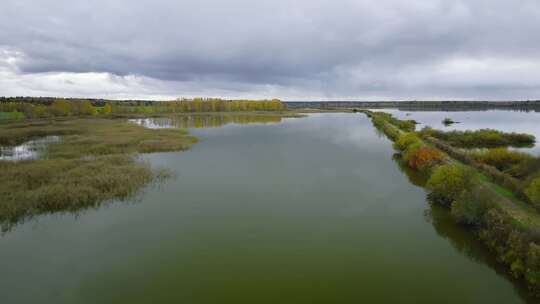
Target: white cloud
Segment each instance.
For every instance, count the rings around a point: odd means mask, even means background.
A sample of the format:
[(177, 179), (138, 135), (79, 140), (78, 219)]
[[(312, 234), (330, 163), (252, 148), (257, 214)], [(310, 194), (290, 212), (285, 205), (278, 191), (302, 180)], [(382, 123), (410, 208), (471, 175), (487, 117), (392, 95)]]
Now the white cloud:
[(536, 0), (509, 1), (505, 0), (342, 0), (336, 1), (314, 0), (264, 0), (260, 1), (240, 0), (223, 1), (211, 0), (140, 0), (135, 3), (125, 0), (97, 0), (90, 2), (62, 0), (42, 0), (38, 6), (31, 0), (3, 0), (0, 4), (3, 17), (0, 21), (0, 88), (0, 95), (37, 95), (86, 96), (116, 98), (173, 98), (177, 96), (273, 97), (299, 100), (320, 99), (520, 99), (539, 98), (540, 82), (539, 70), (540, 3)]

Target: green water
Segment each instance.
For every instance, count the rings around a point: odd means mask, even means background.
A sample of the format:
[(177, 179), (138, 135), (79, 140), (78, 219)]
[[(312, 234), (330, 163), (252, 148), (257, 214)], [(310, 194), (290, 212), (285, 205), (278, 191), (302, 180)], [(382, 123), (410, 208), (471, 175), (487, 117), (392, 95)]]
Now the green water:
[(526, 292), (499, 270), (483, 249), (469, 234), (452, 223), (446, 211), (428, 206), (423, 189), (414, 185), (415, 178), (404, 173), (392, 158), (391, 143), (376, 132), (367, 118), (360, 114), (316, 114), (302, 119), (284, 119), (278, 124), (227, 124), (222, 127), (190, 130), (201, 140), (188, 152), (150, 154), (145, 157), (155, 166), (167, 167), (178, 175), (159, 187), (148, 187), (137, 201), (116, 202), (77, 214), (51, 214), (20, 224), (0, 238), (0, 303), (310, 303), (527, 303)]

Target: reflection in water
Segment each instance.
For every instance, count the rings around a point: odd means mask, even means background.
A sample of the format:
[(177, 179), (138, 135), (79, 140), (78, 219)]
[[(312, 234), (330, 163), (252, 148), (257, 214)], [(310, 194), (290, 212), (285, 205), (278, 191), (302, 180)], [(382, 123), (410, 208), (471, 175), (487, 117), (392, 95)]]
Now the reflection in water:
[(244, 124), (261, 123), (265, 124), (272, 123), (280, 123), (283, 117), (280, 116), (250, 115), (190, 115), (186, 116), (176, 116), (138, 119), (130, 119), (129, 121), (151, 129), (174, 128), (211, 128), (220, 127), (230, 123), (239, 124)]
[(54, 143), (59, 141), (59, 136), (47, 136), (42, 138), (28, 141), (20, 145), (12, 147), (0, 147), (0, 160), (11, 161), (25, 160), (34, 159), (40, 158), (44, 152), (45, 148), (48, 144)]

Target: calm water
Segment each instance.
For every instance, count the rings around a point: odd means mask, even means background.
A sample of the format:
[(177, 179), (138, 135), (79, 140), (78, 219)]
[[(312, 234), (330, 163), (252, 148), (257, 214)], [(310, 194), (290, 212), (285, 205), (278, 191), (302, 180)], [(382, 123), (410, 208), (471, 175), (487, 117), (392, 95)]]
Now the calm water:
[[(532, 148), (522, 148), (516, 149), (536, 155), (540, 155), (540, 112), (508, 111), (500, 110), (478, 111), (458, 111), (454, 112), (444, 111), (411, 111), (391, 109), (379, 109), (375, 111), (383, 111), (393, 114), (396, 118), (403, 119), (413, 119), (420, 123), (417, 127), (418, 130), (426, 126), (447, 131), (452, 130), (475, 130), (489, 128), (509, 132), (527, 133), (535, 136), (537, 140), (536, 145)], [(442, 122), (444, 118), (450, 118), (458, 123), (446, 126)]]
[(431, 207), (426, 203), (424, 190), (414, 185), (416, 177), (404, 173), (392, 159), (391, 142), (378, 135), (367, 118), (360, 114), (317, 114), (301, 119), (284, 119), (280, 124), (262, 125), (226, 125), (220, 128), (191, 129), (201, 140), (188, 152), (151, 154), (146, 157), (153, 165), (166, 167), (175, 171), (178, 177), (157, 188), (148, 188), (139, 201), (115, 203), (77, 215), (61, 214), (44, 216), (20, 225), (0, 238), (1, 303), (326, 303), (527, 303), (524, 292), (495, 267), (484, 250), (464, 231), (451, 222), (446, 211)]
[(0, 146), (0, 161), (14, 161), (36, 159), (40, 158), (44, 153), (46, 149), (47, 145), (58, 142), (61, 138), (58, 136), (47, 136), (45, 137), (28, 141), (16, 146), (8, 147)]
[(210, 128), (221, 127), (228, 124), (270, 124), (282, 122), (282, 116), (276, 116), (252, 115), (240, 114), (218, 115), (211, 115), (199, 114), (197, 115), (182, 115), (165, 117), (134, 119), (129, 119), (130, 122), (152, 129), (173, 128)]

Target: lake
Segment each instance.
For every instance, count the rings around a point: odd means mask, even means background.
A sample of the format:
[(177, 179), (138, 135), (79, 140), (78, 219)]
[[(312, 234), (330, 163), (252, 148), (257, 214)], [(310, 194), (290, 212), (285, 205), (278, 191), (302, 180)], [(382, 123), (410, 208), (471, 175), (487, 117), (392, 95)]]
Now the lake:
[(148, 154), (143, 157), (154, 166), (169, 168), (177, 176), (160, 185), (146, 188), (137, 200), (112, 203), (75, 214), (49, 214), (21, 223), (0, 237), (1, 303), (336, 303), (532, 303), (522, 286), (511, 280), (470, 233), (453, 223), (447, 211), (427, 204), (425, 191), (416, 185), (415, 176), (403, 170), (393, 159), (392, 143), (375, 130), (364, 114), (312, 114), (306, 118), (286, 118), (271, 124), (249, 124), (225, 123), (218, 127), (189, 129), (200, 140), (190, 151)]

